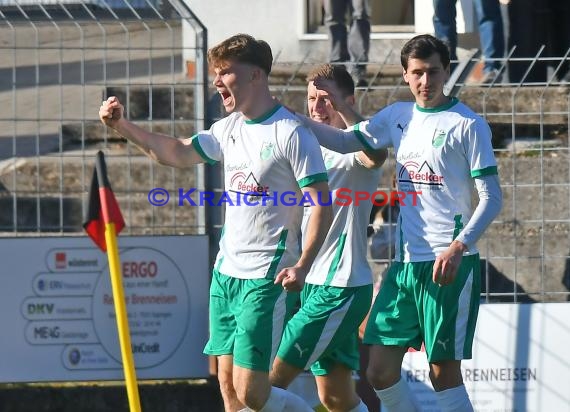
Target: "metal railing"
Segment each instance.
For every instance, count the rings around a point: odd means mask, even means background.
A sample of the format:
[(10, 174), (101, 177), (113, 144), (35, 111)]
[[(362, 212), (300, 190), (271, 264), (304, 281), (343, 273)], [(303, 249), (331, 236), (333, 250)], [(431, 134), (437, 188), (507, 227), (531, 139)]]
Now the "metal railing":
[[(544, 48), (539, 48), (536, 55), (527, 58), (513, 57), (514, 48), (503, 61), (499, 78), (488, 84), (478, 83), (477, 71), (482, 63), (480, 53), (469, 53), (468, 61), (458, 62), (467, 71), (451, 77), (456, 81), (447, 85), (449, 91), (467, 104), (490, 123), (504, 198), (503, 210), (478, 244), (482, 256), (483, 286), (482, 300), (490, 302), (535, 302), (564, 301), (570, 299), (570, 152), (568, 136), (570, 125), (570, 48), (564, 55), (557, 57), (543, 56)], [(380, 61), (368, 61), (369, 86), (357, 90), (357, 105), (361, 113), (369, 117), (383, 107), (398, 100), (414, 100), (402, 78), (401, 69), (397, 64), (397, 52), (391, 48)], [(273, 87), (287, 104), (304, 109), (305, 75), (316, 63), (308, 60), (304, 62), (278, 65), (278, 72), (295, 72), (295, 77), (287, 76), (286, 82), (276, 81)], [(382, 226), (382, 219), (376, 219), (376, 227), (384, 229), (372, 236), (387, 235), (387, 239), (374, 239), (370, 241), (371, 248), (393, 241), (389, 225)], [(392, 253), (385, 259), (373, 259), (378, 251), (371, 249), (370, 261), (379, 279), (392, 258)], [(379, 188), (390, 191), (394, 162), (388, 161)]]

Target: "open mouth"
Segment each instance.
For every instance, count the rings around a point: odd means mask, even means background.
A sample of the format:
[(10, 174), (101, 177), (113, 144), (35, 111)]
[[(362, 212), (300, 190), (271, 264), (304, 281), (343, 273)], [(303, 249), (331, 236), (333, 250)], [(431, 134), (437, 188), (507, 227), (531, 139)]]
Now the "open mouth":
[(231, 99), (231, 95), (229, 92), (225, 91), (219, 91), (219, 93), (222, 98), (223, 104), (225, 105), (229, 103)]

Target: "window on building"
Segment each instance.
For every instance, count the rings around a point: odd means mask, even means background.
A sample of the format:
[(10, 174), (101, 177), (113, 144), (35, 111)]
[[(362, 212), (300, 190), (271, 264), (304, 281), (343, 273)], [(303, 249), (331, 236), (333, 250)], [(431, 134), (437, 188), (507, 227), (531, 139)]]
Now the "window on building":
[[(370, 0), (371, 4), (371, 19), (372, 33), (401, 32), (414, 32), (414, 0)], [(321, 33), (326, 34), (327, 32), (324, 22), (324, 11), (322, 5), (322, 0), (306, 0), (306, 33)], [(349, 15), (347, 21), (349, 21)]]

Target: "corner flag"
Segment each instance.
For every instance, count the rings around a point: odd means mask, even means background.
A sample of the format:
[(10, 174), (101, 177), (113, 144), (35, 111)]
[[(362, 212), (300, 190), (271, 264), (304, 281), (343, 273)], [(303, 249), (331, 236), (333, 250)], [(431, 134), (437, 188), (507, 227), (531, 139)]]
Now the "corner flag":
[(89, 196), (89, 203), (87, 213), (87, 219), (83, 226), (87, 233), (102, 251), (106, 251), (109, 263), (109, 268), (118, 333), (120, 347), (128, 397), (130, 412), (140, 412), (141, 410), (132, 351), (124, 292), (121, 273), (119, 253), (116, 236), (124, 227), (125, 223), (107, 177), (106, 167), (103, 152), (98, 151)]
[(83, 225), (86, 232), (102, 251), (107, 251), (107, 245), (105, 239), (105, 226), (110, 223), (114, 223), (117, 235), (124, 228), (125, 223), (118, 204), (108, 180), (103, 151), (97, 153), (96, 165), (94, 170), (89, 193), (89, 202), (86, 216), (86, 220)]

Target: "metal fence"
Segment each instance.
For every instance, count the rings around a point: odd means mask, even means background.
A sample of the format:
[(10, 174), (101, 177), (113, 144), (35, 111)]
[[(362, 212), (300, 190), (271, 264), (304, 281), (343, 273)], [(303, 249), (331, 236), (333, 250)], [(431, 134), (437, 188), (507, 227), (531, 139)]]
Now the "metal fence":
[[(110, 8), (109, 2), (20, 6), (0, 10), (0, 102), (4, 109), (0, 114), (0, 235), (5, 236), (73, 236), (82, 234), (81, 224), (96, 150), (105, 150), (110, 178), (127, 222), (126, 235), (209, 233), (214, 246), (223, 222), (219, 212), (179, 205), (175, 198), (162, 208), (149, 205), (148, 190), (160, 186), (175, 195), (179, 187), (222, 191), (221, 169), (202, 166), (183, 171), (158, 165), (101, 125), (97, 114), (101, 99), (117, 94), (125, 104), (130, 118), (150, 130), (184, 137), (207, 126), (210, 120), (220, 115), (213, 90), (208, 90), (205, 61), (206, 30), (183, 2), (145, 2), (144, 7)], [(456, 77), (449, 90), (487, 119), (492, 127), (505, 203), (502, 212), (478, 244), (484, 261), (484, 301), (560, 301), (570, 299), (570, 165), (568, 135), (570, 111), (570, 86), (567, 80), (568, 56), (544, 57), (541, 50), (527, 58), (514, 58), (512, 49), (503, 65), (501, 82), (483, 85), (470, 82), (468, 72), (480, 62), (475, 57), (465, 62), (466, 71)], [(370, 86), (357, 91), (359, 111), (368, 116), (397, 99), (412, 99), (407, 87), (402, 81), (397, 63), (399, 50), (389, 50), (380, 60), (368, 63)], [(305, 75), (315, 62), (307, 60), (299, 62), (276, 62), (271, 86), (275, 95), (301, 112), (305, 106)], [(388, 215), (377, 214), (373, 224), (377, 232), (371, 238), (370, 258), (376, 274), (380, 274), (391, 258), (392, 233)], [(190, 51), (196, 64), (196, 76), (190, 80), (183, 68), (182, 25), (194, 27), (197, 47)], [(390, 189), (393, 160), (388, 163), (379, 188)]]
[[(447, 86), (449, 92), (457, 97), (487, 119), (491, 126), (504, 199), (502, 212), (477, 245), (482, 255), (483, 300), (489, 302), (547, 302), (570, 300), (570, 166), (568, 133), (570, 121), (569, 49), (562, 57), (545, 56), (542, 46), (533, 57), (507, 57), (503, 62), (498, 79), (488, 85), (477, 82), (481, 61), (475, 52), (459, 63)], [(390, 49), (381, 62), (369, 62), (370, 85), (357, 91), (358, 109), (366, 116), (372, 116), (378, 109), (398, 100), (414, 100), (402, 78), (400, 67), (393, 64), (399, 57), (399, 50)], [(379, 278), (393, 256), (393, 250), (385, 245), (393, 245), (393, 229), (388, 215), (395, 208), (388, 208), (382, 216), (373, 217), (376, 232), (370, 239), (370, 260)], [(291, 64), (284, 80), (274, 87), (276, 94), (294, 107), (304, 104), (304, 75), (314, 63), (308, 62)], [(380, 187), (390, 191), (394, 164), (392, 160), (387, 163)], [(509, 51), (509, 56), (514, 55), (515, 49)]]
[(130, 1), (122, 0), (84, 0), (81, 2), (77, 0), (40, 0), (42, 1), (34, 0), (0, 0), (0, 6), (13, 6), (17, 8), (24, 6), (37, 6), (39, 2), (43, 6), (49, 6), (69, 5), (73, 6), (82, 3), (86, 5), (91, 5), (106, 8), (145, 8), (149, 7), (160, 8), (163, 3), (162, 0), (128, 0)]
[[(147, 129), (178, 136), (189, 135), (205, 126), (205, 95), (207, 75), (205, 71), (206, 30), (182, 1), (172, 1), (158, 10), (151, 1), (143, 8), (136, 8), (127, 3), (120, 9), (86, 3), (17, 5), (0, 10), (0, 100), (4, 109), (0, 115), (0, 200), (1, 204), (0, 231), (9, 236), (79, 234), (96, 150), (103, 149), (107, 152), (111, 182), (123, 208), (129, 234), (205, 233), (204, 210), (178, 207), (174, 203), (161, 207), (149, 207), (147, 196), (149, 188), (159, 186), (171, 191), (182, 183), (187, 187), (202, 185), (203, 166), (183, 171), (157, 165), (117, 136), (111, 134), (98, 122), (98, 110), (102, 99), (116, 94), (125, 105), (128, 117)], [(181, 28), (183, 24), (194, 29), (197, 47), (185, 52), (197, 62), (195, 79), (186, 78), (182, 60), (183, 50)]]

